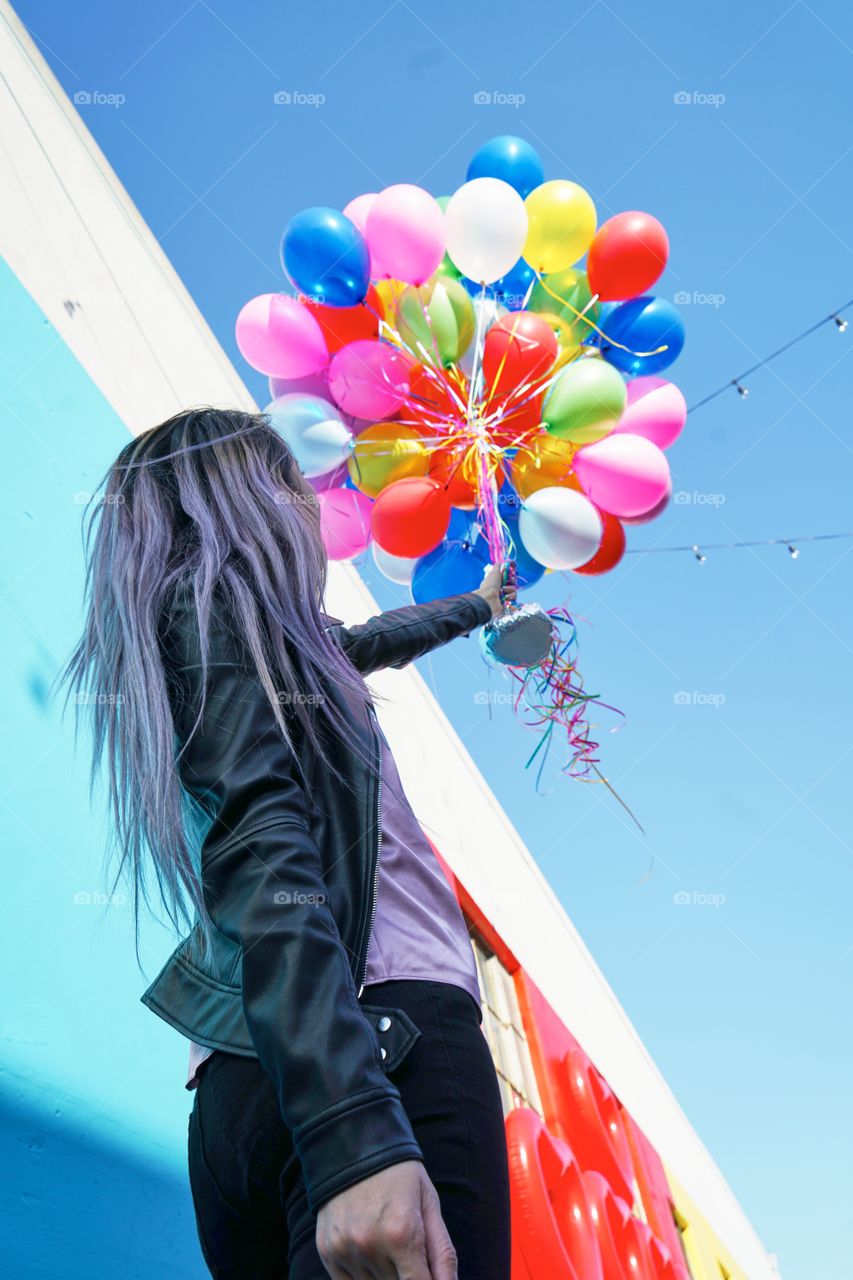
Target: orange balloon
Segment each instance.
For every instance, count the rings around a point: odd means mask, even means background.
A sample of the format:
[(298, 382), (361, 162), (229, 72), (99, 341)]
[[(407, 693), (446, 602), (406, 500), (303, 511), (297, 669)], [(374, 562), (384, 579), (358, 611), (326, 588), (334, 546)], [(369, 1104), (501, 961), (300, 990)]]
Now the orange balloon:
[(572, 469), (574, 450), (569, 443), (544, 432), (525, 443), (511, 460), (511, 481), (523, 500), (539, 489), (556, 486), (572, 488), (580, 492), (580, 485)]
[(387, 485), (408, 476), (426, 475), (429, 468), (430, 456), (419, 431), (395, 421), (381, 421), (362, 430), (355, 438), (354, 445), (348, 461), (348, 469), (351, 480), (361, 492), (374, 499)]
[(595, 554), (586, 564), (576, 568), (574, 572), (584, 575), (599, 575), (607, 572), (616, 566), (624, 556), (626, 544), (626, 537), (624, 529), (618, 518), (606, 512), (599, 511), (603, 526), (603, 534), (601, 543)]
[[(466, 451), (466, 444), (455, 447), (437, 450), (433, 453), (429, 468), (429, 476), (439, 482), (445, 489), (452, 505), (464, 509), (474, 509), (477, 505), (477, 483), (463, 475), (462, 461)], [(504, 469), (499, 464), (495, 473), (495, 481), (498, 487), (503, 483)]]

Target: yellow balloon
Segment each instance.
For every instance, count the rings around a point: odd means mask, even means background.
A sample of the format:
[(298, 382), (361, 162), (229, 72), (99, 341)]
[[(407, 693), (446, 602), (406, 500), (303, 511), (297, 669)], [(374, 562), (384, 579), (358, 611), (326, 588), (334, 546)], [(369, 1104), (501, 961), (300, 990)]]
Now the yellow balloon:
[(576, 263), (587, 252), (595, 234), (597, 222), (595, 206), (589, 194), (576, 183), (566, 180), (554, 180), (542, 184), (530, 193), (525, 201), (528, 218), (528, 233), (522, 256), (528, 264), (543, 273), (562, 271)]
[(404, 282), (387, 278), (378, 280), (373, 284), (383, 304), (387, 321), (393, 326), (395, 321), (397, 305), (407, 286)]
[(583, 348), (570, 317), (546, 312), (541, 312), (542, 319), (546, 321), (554, 332), (558, 342), (558, 356), (550, 371), (551, 375), (576, 359), (581, 355)]
[(416, 429), (397, 422), (382, 421), (366, 428), (357, 436), (348, 461), (348, 469), (352, 481), (362, 493), (375, 498), (382, 489), (393, 482), (406, 477), (427, 475), (429, 465), (429, 453)]
[(548, 434), (542, 434), (520, 448), (510, 462), (512, 482), (521, 498), (525, 499), (537, 490), (547, 487), (558, 486), (579, 489), (579, 484), (571, 469), (575, 449), (565, 441)]

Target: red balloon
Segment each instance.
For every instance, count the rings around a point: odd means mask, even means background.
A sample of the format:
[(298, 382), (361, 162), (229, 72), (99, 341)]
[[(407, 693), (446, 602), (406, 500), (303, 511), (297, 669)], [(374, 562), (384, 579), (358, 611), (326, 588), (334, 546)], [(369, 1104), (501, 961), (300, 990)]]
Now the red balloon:
[(585, 564), (575, 569), (574, 572), (585, 575), (598, 575), (609, 571), (617, 565), (623, 557), (626, 545), (626, 538), (623, 526), (618, 518), (603, 511), (598, 511), (603, 525), (603, 534), (601, 544), (592, 558)]
[(431, 477), (407, 477), (390, 484), (380, 492), (374, 503), (371, 515), (372, 534), (379, 546), (390, 554), (409, 558), (422, 556), (436, 547), (447, 532), (451, 514), (451, 504), (444, 487)]
[(665, 230), (659, 221), (652, 216), (642, 212), (632, 211), (618, 214), (603, 223), (594, 238), (587, 257), (587, 273), (590, 290), (603, 301), (625, 300), (643, 294), (656, 282), (665, 268), (669, 253), (669, 241)]
[(331, 354), (353, 341), (377, 338), (379, 333), (379, 320), (384, 317), (384, 307), (381, 299), (374, 287), (370, 286), (364, 301), (352, 307), (334, 307), (320, 304), (306, 297), (301, 298), (303, 306), (312, 313), (320, 326)]
[(491, 325), (486, 336), (483, 354), (484, 388), (488, 399), (505, 396), (522, 384), (544, 377), (557, 359), (558, 345), (553, 329), (543, 317), (533, 312), (518, 311), (503, 316)]

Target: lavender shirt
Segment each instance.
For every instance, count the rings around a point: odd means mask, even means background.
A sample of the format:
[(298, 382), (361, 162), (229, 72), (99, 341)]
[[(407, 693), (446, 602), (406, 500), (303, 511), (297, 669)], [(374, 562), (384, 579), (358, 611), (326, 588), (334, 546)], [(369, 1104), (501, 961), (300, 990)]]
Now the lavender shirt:
[[(464, 917), (438, 861), (406, 797), (390, 747), (382, 734), (381, 842), (375, 915), (368, 948), (365, 986), (396, 979), (417, 979), (449, 983), (465, 989), (479, 1006), (480, 996), (476, 967)], [(191, 1044), (187, 1089), (196, 1086), (198, 1068), (215, 1051)]]

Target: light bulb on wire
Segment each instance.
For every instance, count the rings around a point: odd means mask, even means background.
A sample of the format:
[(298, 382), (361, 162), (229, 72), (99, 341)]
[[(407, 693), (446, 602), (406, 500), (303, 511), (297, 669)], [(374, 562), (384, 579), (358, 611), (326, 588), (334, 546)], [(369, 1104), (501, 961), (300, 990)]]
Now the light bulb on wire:
[(693, 545), (691, 549), (695, 558), (700, 564), (704, 564), (707, 558), (701, 551), (698, 545)]
[(800, 552), (798, 548), (791, 544), (787, 544), (787, 549), (792, 559), (796, 560), (799, 556)]
[(848, 327), (848, 321), (841, 316), (835, 315), (833, 318), (839, 333), (841, 334), (845, 333)]
[(749, 389), (738, 381), (734, 380), (733, 386), (734, 385), (739, 395), (742, 399), (746, 399), (749, 394)]

